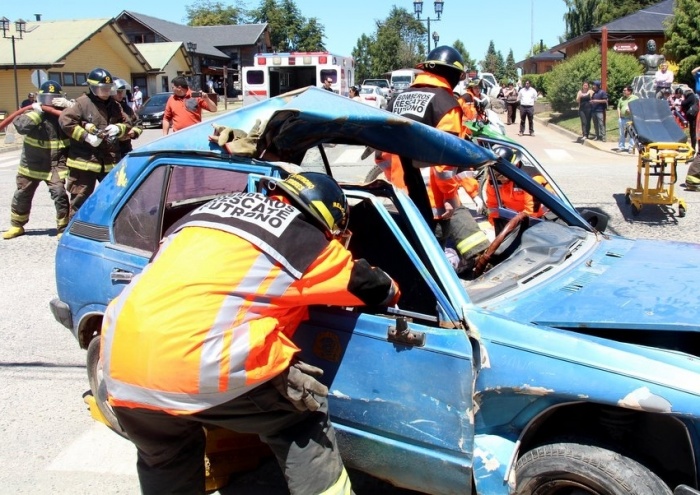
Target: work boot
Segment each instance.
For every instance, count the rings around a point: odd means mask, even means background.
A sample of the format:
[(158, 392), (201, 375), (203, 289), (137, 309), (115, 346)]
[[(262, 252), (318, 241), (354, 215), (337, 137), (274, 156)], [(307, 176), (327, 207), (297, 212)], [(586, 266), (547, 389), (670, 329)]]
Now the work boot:
[(24, 228), (20, 226), (20, 227), (11, 226), (10, 229), (9, 229), (2, 234), (3, 239), (7, 240), (15, 238), (21, 236), (25, 234), (25, 232)]

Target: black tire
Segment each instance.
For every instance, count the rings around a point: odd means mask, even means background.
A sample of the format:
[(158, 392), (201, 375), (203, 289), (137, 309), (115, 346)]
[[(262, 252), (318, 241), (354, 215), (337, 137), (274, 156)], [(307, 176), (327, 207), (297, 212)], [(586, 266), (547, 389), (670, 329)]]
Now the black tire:
[(516, 464), (516, 495), (672, 495), (671, 490), (662, 480), (647, 468), (635, 461), (618, 453), (598, 447), (571, 443), (556, 443), (535, 448), (524, 455)]
[(120, 425), (108, 401), (106, 389), (103, 378), (102, 364), (100, 358), (100, 336), (96, 335), (90, 342), (87, 351), (87, 369), (90, 388), (98, 408), (107, 420), (111, 429), (123, 437), (128, 438), (127, 434)]
[(377, 165), (375, 165), (368, 173), (365, 178), (365, 183), (369, 183), (382, 177), (383, 176), (383, 172), (381, 168)]

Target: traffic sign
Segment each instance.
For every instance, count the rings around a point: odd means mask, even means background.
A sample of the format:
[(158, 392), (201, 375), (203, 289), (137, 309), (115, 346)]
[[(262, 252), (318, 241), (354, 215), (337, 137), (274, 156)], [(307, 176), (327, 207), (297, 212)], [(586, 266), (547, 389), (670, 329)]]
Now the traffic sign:
[(42, 84), (48, 80), (48, 74), (43, 70), (34, 70), (31, 75), (31, 80), (34, 87), (39, 88)]

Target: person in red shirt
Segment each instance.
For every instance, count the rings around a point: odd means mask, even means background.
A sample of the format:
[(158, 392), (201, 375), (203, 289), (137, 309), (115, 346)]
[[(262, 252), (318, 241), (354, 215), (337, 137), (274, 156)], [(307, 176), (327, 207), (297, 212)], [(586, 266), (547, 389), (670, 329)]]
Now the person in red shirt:
[(173, 93), (167, 101), (162, 125), (163, 135), (167, 135), (172, 127), (174, 132), (190, 126), (202, 121), (201, 113), (203, 108), (211, 112), (216, 112), (217, 108), (216, 104), (212, 101), (206, 93), (201, 93), (201, 96), (195, 96), (189, 87), (187, 80), (183, 76), (178, 76), (173, 79), (172, 83)]

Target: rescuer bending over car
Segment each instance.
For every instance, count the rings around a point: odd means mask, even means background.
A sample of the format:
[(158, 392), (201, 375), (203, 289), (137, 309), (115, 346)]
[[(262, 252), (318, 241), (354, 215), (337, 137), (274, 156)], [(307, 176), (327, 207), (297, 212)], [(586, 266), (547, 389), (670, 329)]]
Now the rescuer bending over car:
[(318, 173), (299, 173), (281, 181), (263, 180), (267, 194), (244, 192), (221, 196), (190, 212), (173, 226), (149, 266), (107, 307), (102, 330), (102, 357), (109, 400), (121, 425), (138, 449), (137, 468), (143, 494), (204, 493), (205, 425), (213, 425), (243, 433), (255, 433), (270, 446), (282, 468), (291, 494), (350, 494), (351, 490), (328, 415), (327, 387), (315, 379), (323, 372), (294, 358), (299, 349), (291, 340), (299, 324), (308, 317), (308, 305), (322, 304), (348, 306), (396, 304), (401, 293), (389, 275), (361, 260), (355, 260), (340, 240), (347, 239), (348, 209), (346, 196), (332, 177)]

